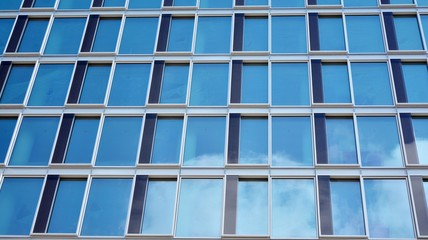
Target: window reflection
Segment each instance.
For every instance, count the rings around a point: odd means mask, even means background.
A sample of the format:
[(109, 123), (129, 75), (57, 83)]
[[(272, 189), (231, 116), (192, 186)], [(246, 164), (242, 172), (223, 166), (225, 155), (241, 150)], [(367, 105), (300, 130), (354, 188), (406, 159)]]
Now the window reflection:
[(415, 137), (418, 154), (419, 163), (422, 164), (428, 164), (428, 118), (418, 118), (412, 117), (412, 121)]
[(267, 164), (268, 159), (268, 122), (266, 118), (242, 117), (240, 125), (240, 141), (239, 164)]
[(309, 105), (309, 90), (308, 71), (308, 67), (307, 63), (272, 63), (272, 105)]
[(1, 118), (0, 119), (0, 163), (3, 163), (5, 160), (14, 131), (17, 120), (17, 118), (7, 117), (3, 117)]
[(349, 82), (348, 68), (346, 63), (322, 63), (321, 69), (322, 73), (323, 95), (324, 99), (324, 103), (351, 103), (351, 98)]
[(150, 163), (157, 164), (179, 164), (181, 143), (183, 124), (183, 118), (158, 118), (156, 123), (156, 127), (154, 141), (152, 158)]
[(242, 72), (241, 99), (241, 103), (268, 103), (268, 68), (267, 64), (250, 64), (244, 63)]
[(34, 65), (13, 65), (9, 73), (8, 77), (6, 81), (6, 85), (4, 86), (0, 95), (0, 104), (22, 104), (26, 95), (28, 86), (30, 82), (34, 69)]
[(327, 141), (328, 151), (328, 164), (358, 164), (355, 138), (354, 126), (352, 118), (327, 118), (326, 121)]

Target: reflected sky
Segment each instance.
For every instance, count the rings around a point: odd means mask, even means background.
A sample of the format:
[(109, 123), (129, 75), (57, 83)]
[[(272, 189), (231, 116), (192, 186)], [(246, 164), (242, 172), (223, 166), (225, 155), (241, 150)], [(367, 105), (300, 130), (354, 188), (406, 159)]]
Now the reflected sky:
[(326, 121), (327, 136), (328, 154), (328, 163), (333, 164), (358, 164), (355, 137), (353, 119), (351, 118), (327, 118)]
[(244, 164), (267, 164), (268, 159), (268, 123), (267, 118), (241, 118), (240, 135), (240, 146), (239, 163)]
[(428, 164), (428, 118), (413, 118), (412, 120), (415, 137), (418, 154), (419, 163), (422, 164)]

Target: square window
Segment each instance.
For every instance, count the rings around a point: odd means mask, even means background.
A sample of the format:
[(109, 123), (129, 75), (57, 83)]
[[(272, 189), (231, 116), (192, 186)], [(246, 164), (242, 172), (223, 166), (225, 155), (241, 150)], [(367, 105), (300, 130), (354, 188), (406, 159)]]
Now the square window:
[(92, 48), (92, 52), (116, 52), (116, 46), (121, 23), (121, 19), (117, 18), (101, 18), (98, 23), (98, 25)]
[(25, 29), (22, 36), (21, 37), (20, 43), (18, 48), (18, 52), (40, 52), (41, 47), (46, 31), (49, 21), (48, 19), (29, 19), (26, 24)]
[(319, 16), (318, 21), (319, 32), (320, 50), (325, 51), (341, 51), (346, 50), (345, 45), (344, 35), (343, 22), (342, 17), (338, 16)]
[(192, 44), (194, 24), (194, 18), (178, 18), (174, 17), (171, 21), (170, 29), (169, 33), (167, 51), (174, 52), (190, 52), (192, 48)]
[(268, 17), (245, 17), (244, 22), (244, 36), (243, 51), (268, 51)]
[(46, 54), (77, 54), (79, 51), (81, 41), (83, 33), (86, 23), (86, 18), (55, 18), (53, 25), (51, 29), (46, 48), (44, 52)]
[(158, 18), (126, 18), (125, 24), (122, 36), (119, 52), (121, 54), (152, 54), (154, 51), (156, 37), (158, 26)]
[(23, 65), (13, 64), (9, 71), (7, 79), (5, 85), (0, 93), (0, 104), (23, 104), (24, 99), (26, 95), (29, 83), (33, 74), (34, 69), (34, 65)]

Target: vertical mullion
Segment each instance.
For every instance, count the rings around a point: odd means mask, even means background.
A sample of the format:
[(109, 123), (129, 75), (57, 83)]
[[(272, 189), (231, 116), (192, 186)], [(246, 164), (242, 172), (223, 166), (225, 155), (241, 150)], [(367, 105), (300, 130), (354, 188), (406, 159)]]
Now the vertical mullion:
[(145, 122), (144, 127), (143, 138), (142, 138), (140, 154), (139, 161), (140, 164), (147, 164), (151, 162), (152, 151), (154, 138), (156, 121), (157, 121), (157, 115), (155, 114), (146, 114)]
[(69, 139), (70, 135), (71, 135), (72, 127), (74, 120), (74, 114), (64, 114), (61, 124), (60, 130), (58, 136), (52, 159), (52, 163), (58, 163), (56, 164), (62, 163), (65, 161), (64, 160)]
[(144, 175), (137, 175), (136, 177), (136, 181), (134, 189), (134, 194), (132, 202), (131, 211), (128, 229), (128, 233), (131, 234), (139, 234), (141, 230), (141, 227), (143, 215), (146, 196), (146, 190), (148, 186), (148, 176)]
[(245, 4), (245, 0), (235, 0), (235, 6), (244, 6)]
[(317, 0), (308, 0), (308, 5), (317, 5)]
[(76, 70), (75, 70), (70, 91), (67, 102), (69, 104), (77, 104), (79, 99), (83, 83), (84, 78), (88, 64), (88, 62), (86, 61), (78, 61), (76, 66)]
[(233, 51), (241, 51), (243, 50), (243, 46), (244, 24), (244, 14), (238, 13), (240, 14), (235, 14), (234, 27), (233, 49)]
[(314, 114), (315, 120), (315, 130), (316, 146), (317, 164), (327, 164), (328, 162), (327, 140), (326, 132), (326, 121), (325, 114)]
[(34, 0), (24, 0), (22, 7), (25, 8), (31, 8), (33, 6), (34, 2)]
[(231, 89), (231, 98), (230, 102), (233, 103), (240, 103), (241, 101), (241, 91), (242, 79), (242, 75), (243, 61), (241, 60), (233, 60), (232, 63), (232, 70)]
[(17, 19), (9, 41), (8, 45), (6, 49), (6, 52), (16, 52), (18, 48), (19, 43), (23, 34), (24, 30), (28, 20), (28, 16), (26, 15), (19, 15)]
[(321, 232), (322, 235), (333, 235), (332, 213), (331, 200), (330, 181), (330, 177), (328, 176), (318, 176), (319, 199), (320, 218)]
[(173, 6), (173, 0), (164, 0), (164, 2), (163, 6), (167, 7), (172, 6)]
[(408, 101), (404, 79), (404, 77), (401, 64), (401, 60), (397, 59), (391, 59), (391, 65), (393, 78), (396, 92), (397, 100), (398, 103), (407, 103)]
[(104, 0), (93, 0), (93, 4), (92, 7), (102, 7), (103, 5)]
[(386, 30), (387, 39), (388, 47), (389, 50), (398, 50), (398, 43), (397, 41), (395, 28), (393, 16), (392, 12), (384, 12), (383, 14), (385, 30)]
[(315, 51), (319, 51), (320, 49), (319, 31), (318, 20), (318, 14), (316, 13), (309, 13), (309, 24), (310, 42), (310, 50)]
[(160, 99), (160, 94), (164, 69), (165, 65), (165, 61), (155, 61), (154, 63), (154, 67), (152, 77), (149, 96), (149, 103), (151, 104), (155, 104), (159, 103)]
[(428, 235), (428, 217), (427, 200), (425, 197), (425, 192), (423, 184), (423, 178), (420, 176), (412, 176), (410, 177), (412, 188), (411, 186), (413, 196), (416, 214), (417, 224), (418, 224), (419, 234), (424, 236)]
[(321, 60), (311, 60), (312, 78), (312, 79), (313, 99), (314, 103), (322, 103), (324, 102), (323, 91), (322, 72), (322, 67)]
[(230, 114), (229, 121), (229, 134), (228, 139), (229, 137), (228, 144), (228, 154), (227, 163), (230, 164), (235, 164), (239, 163), (239, 151), (240, 131), (240, 114)]
[(237, 197), (238, 185), (239, 177), (234, 175), (229, 175), (227, 176), (226, 177), (226, 190), (225, 205), (224, 228), (224, 234), (236, 234), (236, 230), (237, 208)]
[(157, 50), (155, 51), (161, 52), (165, 52), (167, 47), (169, 33), (172, 17), (172, 15), (170, 14), (163, 14), (161, 18), (161, 23), (159, 31), (158, 41), (157, 46)]
[(84, 36), (83, 41), (81, 48), (81, 52), (90, 52), (92, 48), (93, 43), (95, 38), (96, 30), (99, 22), (100, 16), (98, 15), (90, 15), (89, 18), (87, 25), (86, 31)]
[(400, 117), (403, 136), (406, 155), (407, 163), (412, 164), (419, 164), (419, 160), (417, 152), (417, 148), (415, 138), (413, 126), (412, 122), (412, 118), (410, 113), (400, 113)]
[(57, 187), (60, 179), (58, 175), (48, 175), (47, 179), (43, 193), (34, 228), (33, 232), (36, 233), (44, 233), (47, 231), (48, 223), (51, 211), (53, 207), (53, 204)]

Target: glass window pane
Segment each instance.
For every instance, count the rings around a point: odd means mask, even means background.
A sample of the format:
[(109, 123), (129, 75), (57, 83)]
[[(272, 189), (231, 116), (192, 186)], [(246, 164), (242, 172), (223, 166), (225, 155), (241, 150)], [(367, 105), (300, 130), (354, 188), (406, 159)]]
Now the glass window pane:
[(232, 0), (200, 0), (200, 8), (232, 8), (233, 2), (232, 4)]
[(66, 96), (69, 88), (70, 82), (74, 68), (74, 64), (41, 64), (38, 69), (37, 75), (32, 90), (30, 98), (28, 104), (30, 106), (63, 106), (65, 102)]
[(50, 20), (42, 19), (29, 19), (19, 45), (18, 52), (39, 52), (44, 38), (45, 34), (49, 21)]
[(392, 105), (392, 98), (389, 74), (387, 64), (385, 63), (351, 63), (352, 78), (355, 103), (357, 105)]
[(428, 0), (417, 0), (418, 6), (428, 6)]
[(268, 103), (268, 68), (267, 64), (243, 64), (242, 82), (241, 103)]
[(272, 182), (272, 238), (316, 238), (317, 234), (316, 212), (314, 183), (312, 179), (274, 179)]
[(160, 98), (160, 103), (186, 103), (187, 87), (188, 83), (189, 71), (189, 64), (166, 64), (163, 75)]
[(411, 213), (408, 196), (407, 188), (405, 180), (398, 179), (382, 180), (366, 179), (364, 181), (368, 223), (369, 227), (370, 237), (375, 238), (412, 238), (414, 237)]
[(20, 8), (22, 1), (23, 0), (6, 0), (8, 1), (3, 0), (5, 1), (0, 1), (0, 10), (18, 10)]
[(427, 153), (428, 147), (428, 119), (426, 118), (413, 118), (412, 120), (415, 138), (418, 154), (419, 163), (422, 164), (428, 164), (428, 151)]
[(272, 19), (272, 53), (307, 53), (306, 30), (306, 23), (305, 16), (273, 16)]
[(151, 68), (151, 64), (116, 64), (115, 72), (111, 89), (109, 101), (108, 105), (113, 106), (141, 106), (145, 105), (146, 100), (147, 88), (150, 75)]
[(344, 0), (344, 3), (345, 7), (352, 7), (369, 6), (377, 6), (377, 0)]
[(74, 121), (70, 139), (68, 145), (64, 163), (77, 164), (90, 164), (92, 159), (93, 152), (99, 124), (99, 118), (76, 118)]
[(125, 228), (127, 219), (128, 207), (130, 203), (130, 196), (132, 184), (132, 179), (93, 179), (92, 182), (85, 213), (81, 234), (84, 236), (123, 236), (125, 232)]
[(264, 17), (245, 17), (244, 22), (244, 36), (243, 51), (268, 51), (268, 18)]
[(156, 36), (158, 27), (158, 18), (127, 18), (125, 24), (122, 37), (119, 53), (122, 54), (149, 54), (153, 53), (154, 49)]
[(92, 48), (93, 53), (94, 52), (115, 52), (116, 50), (116, 45), (118, 37), (118, 35), (121, 23), (121, 19), (107, 18), (103, 18), (105, 19), (100, 19), (98, 25), (97, 30)]
[(351, 97), (350, 92), (348, 71), (347, 64), (335, 63), (322, 63), (322, 77), (323, 91), (324, 103), (351, 103)]
[(155, 9), (161, 8), (161, 6), (162, 0), (130, 0), (128, 8), (130, 9), (145, 8), (157, 8)]
[(193, 32), (194, 24), (194, 18), (172, 18), (171, 25), (169, 35), (167, 51), (176, 51), (187, 52), (191, 51), (192, 45)]
[(86, 22), (86, 18), (56, 18), (51, 29), (49, 37), (45, 51), (45, 54), (77, 54), (79, 51), (80, 44), (85, 26)]
[[(426, 45), (428, 45), (428, 15), (420, 15), (420, 17), (422, 25), (423, 31), (425, 42)], [(426, 4), (423, 6), (428, 6), (428, 0), (426, 0)], [(419, 2), (421, 0), (417, 1)], [(421, 5), (420, 3), (419, 5)]]
[(4, 163), (9, 147), (15, 128), (16, 123), (17, 119), (16, 118), (8, 117), (4, 117), (0, 118), (0, 163)]
[(125, 0), (104, 0), (103, 3), (103, 7), (123, 7), (125, 4)]
[(240, 180), (238, 183), (237, 204), (236, 235), (267, 235), (268, 231), (268, 182), (263, 180), (257, 181), (246, 181)]
[[(183, 124), (183, 119), (179, 118), (158, 118), (156, 126), (151, 163), (158, 164), (178, 164), (180, 159), (180, 154), (182, 134)], [(166, 148), (169, 151), (165, 151)]]
[(55, 200), (51, 214), (47, 232), (50, 233), (76, 233), (79, 221), (80, 214), (84, 195), (86, 186), (86, 180), (76, 179), (62, 179), (59, 184), (56, 194)]
[(0, 96), (0, 104), (22, 104), (24, 100), (28, 87), (30, 81), (34, 70), (34, 65), (12, 65), (12, 67), (7, 78), (6, 84)]
[(192, 106), (223, 106), (227, 104), (228, 87), (229, 71), (229, 64), (194, 64), (193, 67), (192, 83), (191, 87), (190, 104)]
[(56, 135), (59, 122), (59, 117), (24, 117), (22, 121), (17, 139), (10, 160), (9, 165), (16, 166), (44, 166), (48, 165), (51, 155), (53, 145)]
[(92, 0), (78, 0), (80, 1), (72, 0), (60, 0), (60, 2), (58, 8), (59, 9), (89, 9), (91, 5)]
[(310, 117), (272, 117), (272, 165), (277, 166), (313, 166), (311, 130), (311, 121)]
[(308, 67), (307, 63), (272, 63), (272, 105), (309, 105), (309, 90), (308, 71)]
[(305, 7), (305, 1), (303, 0), (271, 0), (271, 3), (272, 7)]
[(423, 47), (417, 19), (415, 16), (406, 16), (399, 15), (394, 17), (394, 24), (398, 45), (399, 50), (423, 50)]
[(379, 16), (346, 16), (347, 32), (348, 36), (349, 52), (384, 52), (384, 49), (382, 33)]
[(241, 164), (267, 164), (268, 160), (268, 122), (266, 118), (260, 118), (242, 117), (240, 124), (240, 139), (239, 162)]
[(33, 219), (36, 211), (43, 182), (43, 178), (4, 178), (0, 193), (0, 235), (29, 235), (32, 227)]
[(189, 166), (222, 166), (224, 163), (225, 135), (226, 120), (225, 117), (189, 117), (187, 121), (187, 127), (184, 157), (184, 165)]
[(196, 46), (195, 53), (230, 53), (231, 29), (231, 17), (198, 17), (198, 27), (196, 39)]
[(410, 103), (428, 103), (428, 97), (427, 93), (428, 89), (428, 71), (426, 63), (403, 63), (402, 68), (405, 86), (406, 91), (409, 104)]
[(402, 166), (402, 158), (396, 121), (395, 117), (358, 117), (358, 127), (362, 166), (386, 166), (393, 167)]
[(328, 150), (328, 164), (358, 164), (356, 146), (353, 118), (327, 118), (326, 121), (327, 146)]
[(35, 0), (33, 6), (34, 7), (39, 7), (50, 8), (54, 7), (55, 3), (56, 0)]
[(318, 20), (320, 46), (320, 50), (327, 50), (325, 51), (333, 50), (331, 51), (340, 50), (345, 50), (344, 32), (343, 28), (343, 24), (342, 17), (330, 16), (326, 17), (320, 16)]
[(268, 0), (245, 0), (245, 5), (249, 6), (256, 5), (268, 5)]
[(221, 235), (223, 188), (223, 179), (182, 179), (181, 184), (181, 188), (178, 209), (176, 232), (176, 237), (220, 237)]
[(148, 185), (147, 196), (145, 202), (144, 212), (142, 226), (142, 234), (171, 234), (173, 225), (175, 205), (176, 189), (177, 184), (175, 180), (168, 181), (160, 180), (150, 180)]
[(132, 166), (136, 164), (142, 121), (142, 117), (106, 117), (104, 121), (102, 133), (97, 156), (96, 165), (99, 166)]
[[(0, 55), (2, 55), (6, 46), (7, 43), (12, 30), (13, 24), (14, 26), (15, 19), (3, 18), (1, 19), (0, 20)], [(2, 5), (1, 7), (3, 1), (0, 1), (0, 9), (2, 9)]]
[(173, 6), (195, 6), (196, 4), (196, 0), (173, 0)]
[(317, 5), (341, 5), (341, 0), (317, 0)]
[(82, 89), (79, 100), (79, 103), (84, 104), (103, 104), (105, 100), (105, 96), (110, 75), (111, 65), (102, 65), (94, 64), (87, 67)]
[(413, 0), (389, 0), (390, 4), (413, 4)]

